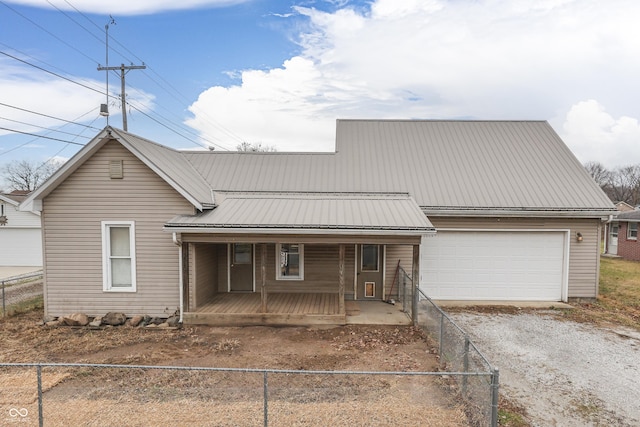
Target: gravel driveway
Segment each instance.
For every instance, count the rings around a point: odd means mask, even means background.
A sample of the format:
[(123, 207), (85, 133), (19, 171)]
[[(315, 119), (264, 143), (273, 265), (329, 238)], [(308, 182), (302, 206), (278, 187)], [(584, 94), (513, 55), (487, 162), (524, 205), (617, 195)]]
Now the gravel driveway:
[(534, 313), (502, 314), (452, 313), (451, 318), (467, 331), (492, 364), (500, 370), (501, 394), (527, 408), (533, 426), (640, 426), (640, 334), (636, 331), (606, 329), (590, 325), (564, 321), (557, 318), (562, 313), (550, 311)]

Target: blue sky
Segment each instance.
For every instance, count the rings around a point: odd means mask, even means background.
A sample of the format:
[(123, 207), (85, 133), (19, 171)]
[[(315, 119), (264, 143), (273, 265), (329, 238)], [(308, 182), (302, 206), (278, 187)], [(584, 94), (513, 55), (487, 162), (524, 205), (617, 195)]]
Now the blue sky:
[[(333, 151), (336, 118), (471, 119), (548, 120), (582, 162), (596, 160), (611, 168), (640, 162), (640, 28), (640, 2), (629, 0), (550, 0), (527, 1), (501, 0), (331, 0), (191, 0), (185, 1), (133, 0), (0, 0), (0, 128), (0, 150), (0, 165), (16, 159), (44, 161), (52, 157), (69, 158), (107, 123), (99, 114), (99, 104), (105, 101), (105, 73), (95, 69), (105, 63), (105, 26), (113, 15), (116, 23), (109, 26), (110, 43), (109, 66), (145, 63), (150, 68), (126, 73), (129, 131), (175, 148), (192, 149), (213, 144), (218, 150), (233, 149), (242, 141), (274, 146), (280, 151)], [(122, 127), (118, 101), (119, 77), (114, 72), (109, 76), (111, 99), (109, 124)], [(32, 137), (14, 131), (43, 135), (63, 141)], [(43, 115), (79, 123), (69, 124)]]

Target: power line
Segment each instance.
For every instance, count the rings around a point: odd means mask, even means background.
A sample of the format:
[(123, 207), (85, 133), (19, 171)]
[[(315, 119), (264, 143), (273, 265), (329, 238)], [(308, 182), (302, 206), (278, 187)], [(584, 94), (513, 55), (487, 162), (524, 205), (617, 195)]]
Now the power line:
[[(111, 38), (115, 43), (140, 62), (145, 64), (149, 70), (159, 78), (164, 84), (161, 84), (154, 80), (149, 74), (144, 71), (142, 72), (145, 76), (173, 98), (181, 103), (190, 105), (191, 103), (175, 86), (164, 78), (143, 60), (116, 39), (115, 37), (111, 36)], [(198, 113), (202, 115), (207, 122), (233, 139), (239, 142), (244, 142), (245, 140), (233, 132), (214, 120), (203, 110), (197, 109)], [(99, 30), (105, 32), (102, 28), (81, 11), (74, 6), (69, 0), (64, 0), (67, 4)], [(117, 49), (109, 48), (121, 55), (131, 63), (135, 62), (116, 50)], [(95, 37), (91, 32), (82, 25), (77, 24), (86, 31), (91, 33)], [(168, 86), (173, 92), (167, 91)], [(77, 23), (73, 18), (72, 20)]]
[(0, 130), (3, 130), (16, 133), (32, 136), (39, 138), (42, 138), (57, 141), (64, 142), (69, 144), (73, 144), (81, 146), (83, 146), (86, 144), (76, 143), (78, 142), (69, 141), (51, 137), (48, 137), (43, 135), (39, 135), (32, 133), (1, 127), (0, 126)]
[(98, 61), (96, 61), (78, 49), (74, 46), (66, 42), (40, 25), (8, 5), (4, 1), (0, 0), (0, 3), (15, 13), (31, 23), (57, 40), (79, 53), (86, 58), (95, 63), (98, 64)]
[[(59, 150), (52, 156), (47, 160), (40, 165), (37, 169), (39, 169), (45, 165), (47, 163), (52, 160), (68, 147), (71, 144), (67, 143)], [(98, 115), (92, 120), (91, 124), (93, 124), (97, 119), (101, 117), (102, 116)], [(74, 137), (78, 137), (83, 136), (80, 134), (86, 130), (87, 129), (84, 129), (77, 135)], [(83, 115), (79, 117), (82, 117), (90, 112), (87, 113), (83, 114)], [(93, 111), (93, 109), (90, 111)]]
[[(174, 129), (154, 118), (149, 115), (136, 107), (133, 104), (129, 103), (130, 107), (162, 126), (167, 129), (181, 137), (191, 142), (196, 142), (189, 138)], [(217, 144), (214, 145), (224, 150), (229, 151), (228, 149)], [(200, 145), (202, 144), (197, 144)]]
[[(76, 125), (81, 126), (95, 130), (102, 130), (92, 126), (86, 125), (72, 121), (56, 117), (26, 109), (11, 105), (0, 102), (0, 105), (3, 106), (15, 109), (33, 114), (57, 120)], [(89, 113), (86, 113), (79, 117), (82, 117)]]
[[(190, 106), (190, 101), (177, 89), (168, 81), (152, 68), (148, 67), (151, 71), (163, 81), (164, 85), (160, 84), (145, 72), (142, 73), (162, 90), (181, 103), (185, 103)], [(98, 93), (104, 94), (104, 92), (83, 84), (61, 75), (4, 52), (0, 51), (3, 54), (25, 64)], [(4, 1), (0, 0), (3, 5), (67, 46), (79, 53), (93, 62), (97, 62), (73, 46), (16, 10), (6, 4)], [(242, 142), (244, 139), (210, 118), (204, 110), (196, 109), (204, 120), (233, 139)], [(81, 24), (75, 19), (47, 0), (48, 3), (70, 20), (92, 36), (102, 43), (105, 43), (86, 27)], [(155, 122), (197, 145), (201, 145), (149, 115), (132, 106), (142, 114)], [(105, 31), (87, 16), (67, 0), (64, 0), (67, 4), (88, 21), (102, 32)], [(113, 41), (127, 52), (142, 62), (142, 60), (116, 39), (111, 37)], [(199, 135), (196, 136), (208, 143), (223, 149), (228, 149)], [(117, 50), (110, 47), (109, 49), (121, 55), (131, 62), (126, 56)], [(107, 94), (107, 97), (118, 98), (115, 96)], [(166, 121), (167, 119), (154, 112)], [(167, 90), (168, 86), (172, 91)], [(123, 118), (125, 113), (123, 110)], [(36, 114), (40, 113), (30, 112)]]
[[(52, 129), (45, 127), (33, 124), (20, 121), (3, 117), (0, 116), (0, 119), (33, 127), (46, 130), (51, 130), (51, 131), (65, 134), (78, 137), (76, 136), (80, 136), (74, 133), (63, 131)], [(90, 137), (82, 136), (84, 138), (90, 139)]]
[(59, 8), (49, 0), (47, 0), (48, 5), (49, 4), (61, 13), (70, 20), (83, 29), (97, 40), (102, 43), (102, 40), (82, 25), (74, 19), (68, 14), (66, 12)]
[(0, 54), (2, 54), (13, 59), (40, 70), (57, 77), (63, 79), (72, 83), (83, 87), (90, 90), (104, 95), (104, 92), (86, 85), (82, 83), (78, 82), (66, 77), (48, 70), (44, 68), (19, 58), (3, 51), (0, 51)]
[[(226, 151), (229, 151), (229, 149), (218, 143), (212, 141), (199, 135), (194, 131), (163, 116), (156, 112), (154, 114), (160, 117), (160, 118), (178, 128), (184, 132), (191, 134), (194, 137), (202, 139), (212, 145)], [(132, 102), (128, 101), (127, 104), (132, 108), (149, 118), (155, 121), (156, 120), (144, 113), (141, 109), (143, 107), (136, 107)], [(175, 130), (172, 131), (177, 134), (198, 146), (202, 147), (203, 145), (184, 135)]]
[[(0, 156), (2, 156), (21, 148), (25, 146), (38, 139), (39, 136), (29, 140), (24, 143), (5, 151), (0, 152)], [(80, 119), (88, 114), (95, 111), (95, 108), (92, 109), (85, 113), (75, 118), (74, 121)], [(70, 145), (66, 143), (63, 148), (56, 153), (56, 155)], [(97, 129), (90, 126), (82, 125), (86, 127), (82, 132), (90, 128), (93, 129)], [(62, 125), (61, 127), (67, 126), (69, 124), (77, 124), (73, 122), (69, 122)], [(99, 115), (89, 124), (93, 124), (100, 116)]]

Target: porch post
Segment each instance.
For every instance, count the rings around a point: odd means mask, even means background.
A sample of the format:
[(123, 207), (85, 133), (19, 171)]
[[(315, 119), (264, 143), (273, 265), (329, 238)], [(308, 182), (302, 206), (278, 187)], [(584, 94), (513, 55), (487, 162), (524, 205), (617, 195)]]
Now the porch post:
[(412, 313), (412, 321), (414, 326), (418, 326), (419, 287), (420, 271), (420, 245), (414, 245), (413, 248), (412, 273), (413, 290)]
[(345, 269), (345, 245), (341, 244), (339, 247), (339, 314), (345, 314), (345, 273), (344, 275)]
[(266, 278), (266, 250), (267, 246), (264, 242), (261, 246), (260, 259), (261, 283), (261, 303), (262, 313), (267, 313), (267, 301)]

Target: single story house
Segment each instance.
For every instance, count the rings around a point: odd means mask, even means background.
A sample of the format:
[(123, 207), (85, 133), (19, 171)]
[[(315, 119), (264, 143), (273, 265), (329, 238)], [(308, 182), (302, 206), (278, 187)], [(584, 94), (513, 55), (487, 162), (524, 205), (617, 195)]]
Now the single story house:
[(324, 153), (178, 151), (112, 127), (105, 128), (23, 203), (22, 209), (41, 212), (43, 227), (46, 314), (59, 315), (79, 310), (94, 316), (113, 310), (133, 314), (165, 315), (178, 311), (185, 322), (226, 323), (345, 323), (345, 301), (379, 301), (397, 297), (396, 271), (399, 264), (422, 290), (433, 299), (566, 301), (571, 298), (595, 298), (598, 292), (599, 240), (602, 225), (616, 209), (546, 121), (337, 120), (336, 152)]
[(640, 261), (640, 244), (638, 240), (638, 224), (640, 221), (640, 210), (632, 210), (619, 213), (608, 225), (608, 234), (605, 246), (605, 252), (610, 255), (616, 255), (629, 260)]
[(10, 193), (0, 193), (0, 267), (42, 267), (42, 244), (40, 216), (40, 212), (19, 211), (19, 204), (26, 199), (28, 192), (14, 191)]

